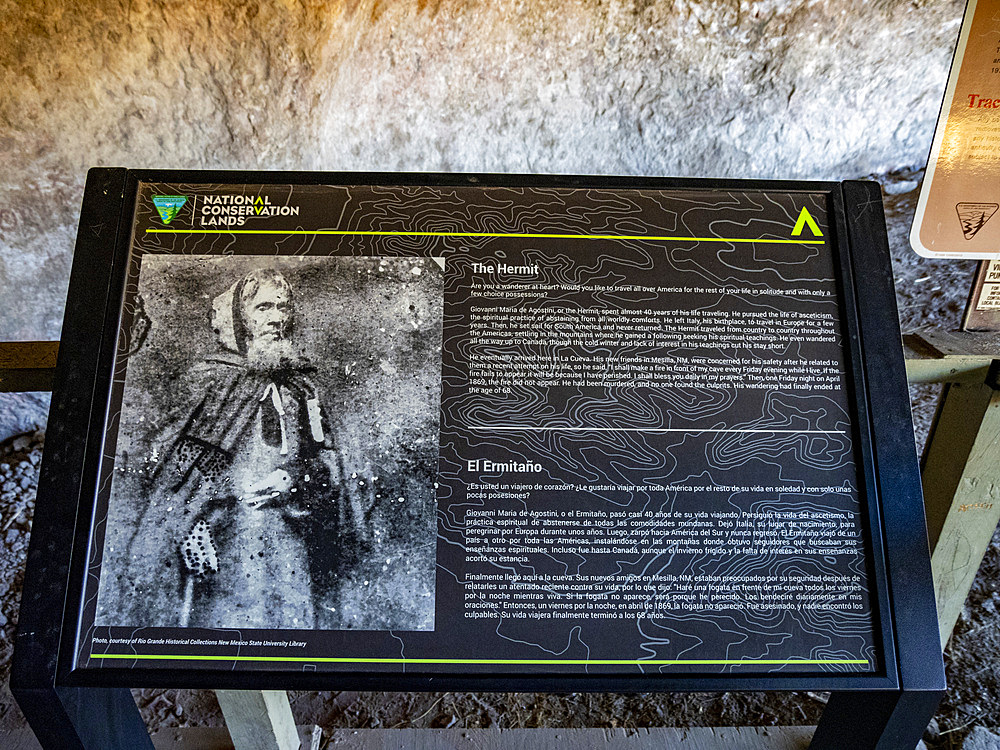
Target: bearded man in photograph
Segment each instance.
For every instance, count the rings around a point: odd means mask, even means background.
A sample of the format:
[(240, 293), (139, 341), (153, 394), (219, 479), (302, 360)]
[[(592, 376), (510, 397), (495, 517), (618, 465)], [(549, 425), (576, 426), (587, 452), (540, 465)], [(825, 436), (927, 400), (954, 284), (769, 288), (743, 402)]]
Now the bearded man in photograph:
[(157, 440), (157, 467), (150, 477), (150, 503), (130, 544), (129, 560), (151, 559), (144, 552), (157, 547), (152, 569), (135, 571), (130, 582), (137, 611), (124, 622), (165, 626), (272, 628), (313, 628), (336, 617), (337, 597), (349, 563), (364, 542), (363, 517), (356, 495), (345, 490), (344, 472), (333, 429), (316, 384), (316, 367), (294, 350), (294, 290), (280, 272), (260, 268), (243, 276), (212, 301), (211, 324), (220, 349), (190, 369), (183, 391), (193, 394), (193, 406), (181, 407)]

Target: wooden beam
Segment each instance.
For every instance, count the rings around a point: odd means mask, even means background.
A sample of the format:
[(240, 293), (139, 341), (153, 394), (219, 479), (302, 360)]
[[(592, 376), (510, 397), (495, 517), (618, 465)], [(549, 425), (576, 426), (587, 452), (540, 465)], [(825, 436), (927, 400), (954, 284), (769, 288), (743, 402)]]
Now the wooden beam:
[(985, 378), (992, 359), (984, 357), (951, 357), (937, 359), (915, 358), (904, 360), (908, 384), (942, 384), (954, 382), (971, 383), (982, 382)]
[(235, 750), (298, 750), (301, 744), (286, 692), (277, 690), (259, 691), (216, 690), (216, 694)]
[(978, 383), (954, 383), (947, 386), (925, 452), (922, 479), (942, 649), (946, 645), (963, 607), (974, 579), (1000, 518), (1000, 395), (995, 378), (998, 368), (994, 367), (986, 381)]
[(1000, 356), (1000, 345), (993, 334), (939, 334), (935, 332), (921, 332), (904, 335), (903, 340), (907, 379), (910, 384), (927, 383), (969, 382), (974, 383), (982, 382), (993, 359)]
[(0, 342), (0, 392), (18, 392), (51, 391), (58, 351), (58, 341), (32, 341), (30, 342)]
[(903, 335), (904, 344), (908, 349), (918, 342), (917, 346), (924, 349), (930, 356), (949, 357), (964, 357), (973, 356), (995, 358), (1000, 354), (1000, 333), (957, 331), (925, 330)]

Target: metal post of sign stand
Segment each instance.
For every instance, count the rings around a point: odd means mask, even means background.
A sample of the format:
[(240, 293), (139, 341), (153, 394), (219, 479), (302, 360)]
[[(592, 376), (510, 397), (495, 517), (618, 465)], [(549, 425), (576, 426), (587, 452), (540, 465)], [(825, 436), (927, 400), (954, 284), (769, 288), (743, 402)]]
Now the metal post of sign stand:
[(926, 726), (933, 716), (941, 698), (940, 692), (932, 691), (903, 691), (886, 692), (850, 692), (832, 693), (810, 744), (809, 750), (842, 750), (846, 748), (908, 749), (916, 747)]

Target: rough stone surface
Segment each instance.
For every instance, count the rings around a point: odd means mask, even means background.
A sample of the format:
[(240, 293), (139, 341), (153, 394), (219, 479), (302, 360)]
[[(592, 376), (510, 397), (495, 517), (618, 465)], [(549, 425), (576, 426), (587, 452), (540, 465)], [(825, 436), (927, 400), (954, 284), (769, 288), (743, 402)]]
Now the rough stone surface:
[(964, 750), (996, 750), (1000, 749), (1000, 734), (997, 734), (983, 727), (976, 727), (966, 738), (961, 747)]
[(925, 163), (964, 4), (958, 0), (770, 0), (576, 1), (362, 0), (326, 3), (315, 0), (266, 0), (167, 5), (149, 0), (32, 3), (0, 0), (0, 276), (0, 338), (57, 338), (86, 167), (95, 165), (275, 169), (491, 171), (845, 179)]
[(46, 423), (50, 399), (48, 393), (0, 393), (0, 443), (13, 436), (43, 428)]
[[(0, 545), (0, 647), (0, 719), (6, 712), (11, 700), (6, 689), (10, 658), (12, 654), (17, 614), (29, 536), (34, 510), (38, 471), (37, 463), (28, 459), (33, 454), (40, 455), (44, 436), (43, 432), (35, 432), (13, 441), (0, 441)], [(0, 721), (0, 738), (5, 726)]]

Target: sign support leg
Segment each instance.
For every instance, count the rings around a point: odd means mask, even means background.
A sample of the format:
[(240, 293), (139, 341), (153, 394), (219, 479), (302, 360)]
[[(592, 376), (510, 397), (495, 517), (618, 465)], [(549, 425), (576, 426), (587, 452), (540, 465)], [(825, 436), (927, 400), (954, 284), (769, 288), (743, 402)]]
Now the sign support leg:
[(904, 690), (902, 691), (844, 692), (832, 693), (809, 747), (812, 750), (841, 750), (852, 747), (858, 750), (914, 750), (933, 716), (944, 692), (934, 690), (918, 691)]
[(12, 690), (33, 732), (44, 750), (153, 750), (153, 744), (129, 689), (125, 688), (43, 687), (24, 688), (12, 686)]

